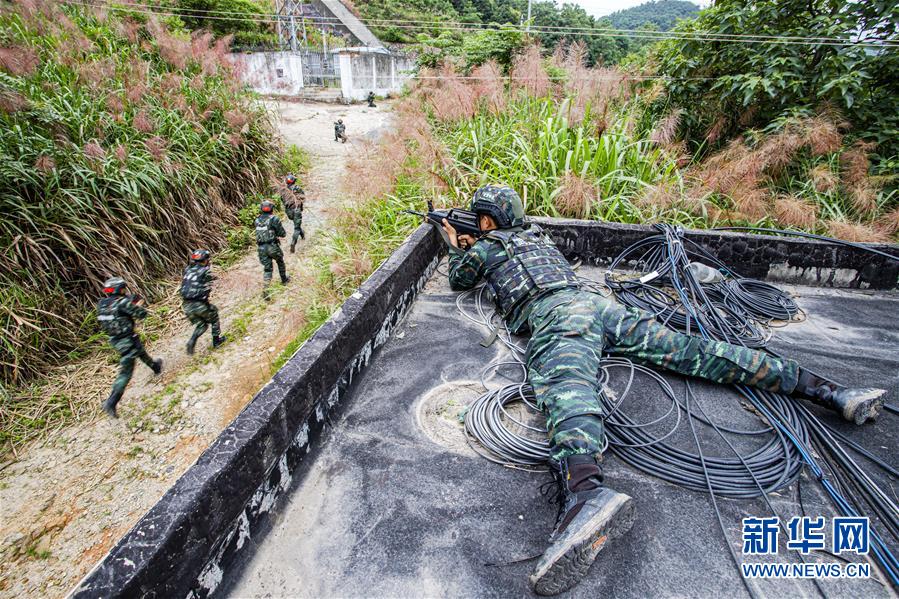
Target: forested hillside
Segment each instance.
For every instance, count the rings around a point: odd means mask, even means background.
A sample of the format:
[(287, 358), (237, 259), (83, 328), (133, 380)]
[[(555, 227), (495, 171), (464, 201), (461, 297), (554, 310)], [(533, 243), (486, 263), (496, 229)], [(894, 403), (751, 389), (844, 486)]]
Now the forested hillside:
[(681, 0), (655, 0), (637, 6), (612, 13), (605, 18), (616, 28), (623, 29), (634, 29), (649, 28), (661, 31), (668, 31), (676, 25), (678, 20), (692, 18), (698, 14), (700, 7), (692, 2)]

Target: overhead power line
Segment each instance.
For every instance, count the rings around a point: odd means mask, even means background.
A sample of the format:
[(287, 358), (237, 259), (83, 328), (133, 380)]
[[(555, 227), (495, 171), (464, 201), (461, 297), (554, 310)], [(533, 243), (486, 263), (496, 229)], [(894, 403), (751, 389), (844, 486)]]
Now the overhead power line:
[[(672, 32), (653, 32), (623, 29), (542, 26), (531, 28), (531, 33), (577, 37), (598, 37), (613, 38), (626, 37), (659, 41), (669, 39), (704, 42), (750, 43), (785, 45), (830, 46), (847, 46), (883, 49), (899, 47), (899, 42), (887, 41), (854, 41), (837, 38), (804, 38), (797, 36), (769, 36), (763, 35)], [(206, 14), (188, 14), (184, 12), (175, 12), (144, 4), (121, 2), (113, 4), (105, 3), (99, 4), (75, 0), (65, 0), (67, 4), (79, 6), (98, 7), (121, 11), (152, 15), (185, 17), (208, 20), (242, 20), (261, 23), (276, 23), (281, 20), (276, 15), (266, 16), (262, 13), (253, 13), (263, 18), (240, 13), (216, 11), (192, 11)], [(512, 25), (498, 26), (451, 22), (375, 19), (360, 20), (367, 25), (420, 31), (430, 27), (439, 27), (445, 30), (466, 32), (487, 31), (499, 32), (512, 30), (527, 33), (524, 28)], [(341, 20), (331, 17), (301, 16), (297, 18), (319, 25), (339, 25)]]
[[(839, 37), (750, 34), (734, 34), (718, 32), (707, 33), (650, 31), (637, 29), (598, 27), (584, 27), (540, 25), (539, 29), (548, 30), (603, 32), (622, 34), (694, 36), (698, 37), (712, 35), (717, 38), (746, 39), (793, 40), (815, 42), (831, 42), (842, 45), (856, 45), (860, 43), (883, 44), (895, 44), (899, 45), (899, 41), (887, 40), (876, 38), (861, 39), (854, 41)], [(202, 14), (217, 15), (235, 15), (232, 17), (224, 16), (220, 17), (231, 20), (251, 15), (255, 19), (261, 21), (283, 19), (283, 15), (275, 13), (248, 13), (244, 12), (185, 8), (179, 9), (178, 15), (202, 18)], [(438, 27), (449, 25), (456, 26), (481, 27), (483, 24), (457, 21), (438, 20), (388, 19), (369, 18), (364, 20), (360, 18), (363, 23), (404, 24), (415, 24)], [(115, 2), (114, 5), (123, 5), (163, 11), (163, 7), (134, 2)], [(341, 22), (339, 18), (322, 16), (304, 16), (309, 20)], [(109, 0), (104, 2), (109, 5)]]

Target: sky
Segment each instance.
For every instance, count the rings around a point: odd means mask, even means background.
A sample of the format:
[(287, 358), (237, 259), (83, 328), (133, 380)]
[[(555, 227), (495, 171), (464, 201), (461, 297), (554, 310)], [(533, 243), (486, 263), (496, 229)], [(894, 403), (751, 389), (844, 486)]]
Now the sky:
[[(645, 3), (648, 0), (567, 0), (579, 5), (585, 9), (590, 14), (597, 17), (604, 16), (616, 11), (635, 6)], [(705, 7), (710, 4), (710, 0), (690, 0), (695, 4)], [(561, 5), (566, 0), (557, 0), (557, 4)]]

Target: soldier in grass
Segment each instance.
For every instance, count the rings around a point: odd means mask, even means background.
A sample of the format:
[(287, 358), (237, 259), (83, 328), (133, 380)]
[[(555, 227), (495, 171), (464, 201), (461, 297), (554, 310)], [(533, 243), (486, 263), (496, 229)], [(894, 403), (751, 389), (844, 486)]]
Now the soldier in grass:
[(695, 376), (722, 383), (739, 383), (808, 400), (833, 410), (857, 425), (877, 415), (883, 404), (883, 390), (846, 388), (809, 372), (793, 360), (723, 342), (703, 339), (671, 330), (646, 311), (623, 306), (614, 300), (579, 288), (577, 276), (554, 244), (537, 226), (526, 223), (522, 201), (514, 190), (505, 186), (486, 186), (475, 191), (470, 208), (479, 216), (480, 238), (458, 234), (444, 219), (444, 227), (452, 246), (449, 256), (449, 282), (453, 290), (469, 290), (485, 278), (495, 297), (498, 311), (514, 334), (531, 333), (527, 354), (527, 370), (538, 404), (547, 417), (552, 469), (557, 481), (560, 512), (547, 548), (529, 580), (538, 595), (555, 595), (579, 583), (604, 545), (629, 531), (635, 518), (632, 498), (605, 486), (601, 461), (605, 440), (598, 382), (603, 352), (614, 353), (689, 376)]
[(303, 211), (305, 198), (305, 192), (299, 185), (295, 175), (289, 174), (285, 179), (285, 188), (281, 190), (281, 197), (285, 210), (286, 216), (295, 224), (290, 247), (290, 252), (294, 254), (296, 245), (298, 239), (305, 239), (305, 234), (302, 228)]
[(183, 300), (182, 308), (189, 321), (196, 326), (186, 346), (186, 351), (189, 356), (194, 354), (196, 342), (211, 325), (212, 343), (213, 348), (220, 346), (227, 339), (221, 334), (218, 308), (209, 302), (209, 298), (211, 291), (211, 284), (215, 279), (211, 272), (210, 263), (210, 251), (203, 249), (198, 249), (191, 253), (189, 264), (184, 272), (182, 282), (179, 290)]
[(280, 277), (282, 284), (286, 284), (290, 279), (287, 274), (279, 239), (286, 236), (286, 232), (280, 220), (274, 213), (274, 204), (269, 201), (263, 201), (260, 206), (261, 213), (254, 222), (258, 256), (264, 270), (264, 283), (267, 298), (267, 290), (273, 275), (273, 261), (277, 263)]
[(110, 343), (120, 356), (120, 367), (110, 395), (103, 405), (104, 410), (111, 418), (117, 418), (116, 407), (122, 396), (127, 385), (132, 377), (135, 359), (139, 359), (157, 375), (162, 372), (162, 359), (153, 360), (148, 354), (135, 330), (135, 321), (145, 318), (148, 313), (143, 301), (139, 296), (126, 293), (128, 287), (122, 278), (113, 277), (104, 282), (103, 290), (104, 296), (99, 300), (97, 308), (97, 319), (102, 330), (108, 335)]

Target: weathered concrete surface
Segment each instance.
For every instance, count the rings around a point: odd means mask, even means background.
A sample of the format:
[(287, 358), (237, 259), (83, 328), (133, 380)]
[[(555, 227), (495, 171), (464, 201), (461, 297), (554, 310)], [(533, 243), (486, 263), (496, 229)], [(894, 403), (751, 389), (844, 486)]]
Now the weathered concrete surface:
[[(481, 348), (482, 329), (458, 316), (445, 277), (437, 273), (347, 398), (341, 415), (334, 418), (305, 474), (296, 477), (286, 504), (273, 515), (266, 533), (252, 535), (238, 565), (226, 574), (218, 593), (230, 597), (301, 597), (442, 596), (489, 597), (530, 596), (526, 581), (534, 562), (494, 566), (541, 553), (556, 513), (537, 489), (549, 476), (502, 468), (460, 449), (462, 432), (455, 442), (438, 443), (418, 424), (417, 403), (437, 387), (470, 384), (486, 364), (504, 355), (498, 344)], [(747, 596), (729, 554), (707, 495), (687, 491), (641, 473), (607, 453), (607, 484), (635, 497), (640, 517), (630, 535), (603, 553), (586, 581), (568, 595), (574, 597), (620, 597)], [(894, 320), (899, 311), (899, 293), (788, 287), (809, 314), (808, 321), (778, 329), (771, 347), (848, 383), (887, 386), (894, 402), (899, 395), (899, 331)], [(892, 464), (898, 463), (899, 441), (895, 431), (899, 417), (885, 413), (876, 424), (856, 427), (819, 412), (846, 434)], [(740, 407), (738, 397), (721, 386), (696, 383), (698, 400), (716, 422), (742, 428), (759, 428), (758, 419)], [(652, 383), (639, 378), (624, 408), (639, 422), (661, 415), (669, 406)], [(719, 500), (730, 544), (740, 554), (740, 519), (746, 515), (769, 515), (763, 501)], [(876, 582), (821, 582), (829, 597), (884, 597), (890, 594)], [(833, 515), (817, 483), (802, 475), (801, 503), (808, 515)], [(819, 596), (811, 582), (758, 582), (761, 596)], [(769, 498), (783, 518), (800, 514), (800, 489), (795, 485)], [(699, 427), (705, 455), (729, 455), (728, 449), (709, 428)], [(689, 427), (683, 421), (673, 439), (678, 446), (695, 451)], [(742, 452), (761, 445), (760, 439), (732, 438)], [(782, 545), (779, 561), (797, 561)], [(871, 472), (888, 490), (891, 484), (872, 467)], [(619, 371), (611, 386), (620, 389), (624, 379)], [(673, 378), (675, 392), (684, 392), (682, 379)], [(597, 278), (599, 269), (583, 268), (582, 274)], [(668, 421), (655, 430), (663, 433), (672, 423)]]

